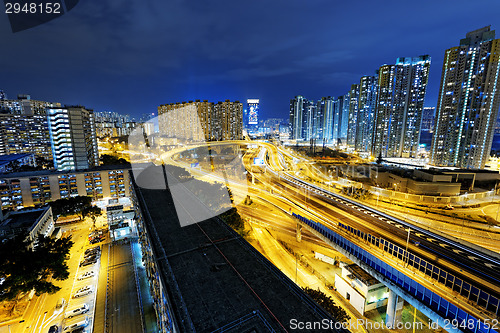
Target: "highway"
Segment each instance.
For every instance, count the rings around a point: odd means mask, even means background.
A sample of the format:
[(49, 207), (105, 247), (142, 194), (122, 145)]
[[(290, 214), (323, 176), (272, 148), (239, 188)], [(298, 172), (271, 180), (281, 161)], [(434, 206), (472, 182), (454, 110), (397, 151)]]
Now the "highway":
[[(324, 224), (336, 232), (350, 232), (346, 230), (341, 231), (341, 225), (345, 225), (375, 237), (389, 241), (405, 249), (408, 239), (408, 251), (463, 280), (499, 299), (500, 293), (500, 257), (494, 253), (457, 242), (394, 217), (320, 187), (309, 181), (305, 181), (296, 176), (299, 172), (307, 173), (312, 180), (319, 172), (303, 157), (278, 148), (272, 144), (260, 142), (235, 141), (221, 144), (236, 144), (257, 146), (258, 148), (248, 150), (242, 161), (246, 168), (259, 182), (260, 186), (249, 186), (248, 191), (253, 192), (260, 188), (259, 197), (274, 204), (287, 212), (302, 211), (302, 215)], [(467, 305), (468, 310), (480, 318), (490, 317), (492, 313), (486, 314)], [(253, 157), (264, 158), (265, 166), (253, 166)], [(443, 290), (450, 289), (449, 294), (459, 294), (451, 292), (450, 285), (442, 285)], [(188, 149), (192, 147), (183, 147), (177, 151)], [(365, 243), (365, 239), (357, 242)], [(464, 291), (463, 296), (469, 296)], [(329, 180), (325, 177), (322, 181)], [(494, 311), (499, 310), (488, 308)]]

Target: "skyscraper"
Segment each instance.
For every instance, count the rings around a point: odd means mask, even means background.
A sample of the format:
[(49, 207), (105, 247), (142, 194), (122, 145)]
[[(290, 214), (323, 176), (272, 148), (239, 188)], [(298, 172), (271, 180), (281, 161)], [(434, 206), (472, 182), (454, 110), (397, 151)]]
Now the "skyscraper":
[(422, 131), (432, 132), (434, 127), (435, 111), (435, 107), (424, 107), (422, 118), (421, 132)]
[(99, 159), (94, 118), (93, 111), (80, 106), (64, 106), (66, 107), (51, 108), (47, 109), (47, 118), (54, 164), (55, 168), (59, 170), (77, 170), (88, 169), (99, 165)]
[(350, 99), (349, 100), (349, 114), (348, 118), (347, 139), (347, 145), (351, 147), (355, 147), (356, 133), (358, 117), (358, 112), (359, 92), (360, 88), (359, 84), (352, 84), (351, 89), (349, 95)]
[(395, 65), (384, 65), (380, 67), (378, 75), (378, 101), (376, 106), (372, 152), (372, 156), (393, 157), (416, 157), (418, 150), (422, 112), (427, 84), (431, 58), (427, 55), (418, 57), (412, 58), (398, 58)]
[(355, 149), (358, 151), (371, 151), (372, 140), (374, 124), (374, 116), (376, 104), (377, 92), (377, 76), (363, 76), (360, 81), (359, 90), (358, 107), (355, 136)]
[(307, 98), (306, 100), (302, 95), (299, 95), (290, 101), (289, 126), (290, 128), (290, 140), (302, 140), (303, 138), (304, 108), (304, 104), (308, 104)]
[(238, 101), (232, 102), (228, 100), (214, 104), (212, 102), (196, 100), (187, 102), (166, 104), (158, 106), (158, 118), (160, 133), (168, 137), (174, 137), (180, 139), (201, 142), (207, 141), (236, 140), (242, 139), (243, 135), (243, 111), (242, 104)]
[[(223, 102), (219, 102), (214, 105), (216, 117), (218, 119), (220, 124), (217, 128), (217, 140), (231, 140), (242, 139), (243, 122), (242, 121), (243, 113), (242, 104), (238, 101), (232, 102), (228, 100)], [(257, 105), (257, 111), (258, 109), (258, 103)]]
[(329, 143), (334, 143), (334, 138), (336, 141), (336, 132), (334, 137), (334, 129), (335, 115), (334, 98), (330, 97), (324, 97), (318, 101), (317, 106), (317, 114), (321, 117), (322, 127), (321, 132), (322, 130), (322, 135), (321, 139), (325, 140)]
[(431, 150), (431, 164), (442, 166), (451, 166), (465, 168), (483, 168), (490, 153), (494, 131), (500, 100), (500, 39), (495, 39), (495, 31), (490, 30), (490, 25), (483, 28), (467, 33), (465, 38), (460, 41), (460, 45), (446, 50), (443, 64), (440, 90), (437, 107), (434, 132)]
[(350, 99), (350, 93), (341, 96), (337, 99), (339, 113), (338, 133), (337, 141), (345, 145), (347, 141), (347, 135), (349, 119)]

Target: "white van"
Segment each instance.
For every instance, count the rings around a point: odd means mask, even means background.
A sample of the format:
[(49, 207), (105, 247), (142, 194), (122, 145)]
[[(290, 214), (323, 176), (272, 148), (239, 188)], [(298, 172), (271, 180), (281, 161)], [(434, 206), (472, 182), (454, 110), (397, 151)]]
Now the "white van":
[(78, 307), (68, 311), (65, 314), (65, 318), (71, 318), (81, 314), (83, 314), (89, 311), (89, 305), (86, 303), (84, 303), (84, 304)]
[(81, 321), (69, 325), (64, 328), (63, 331), (64, 333), (71, 332), (80, 328), (86, 327), (89, 323), (89, 319), (88, 316), (85, 316), (85, 319)]

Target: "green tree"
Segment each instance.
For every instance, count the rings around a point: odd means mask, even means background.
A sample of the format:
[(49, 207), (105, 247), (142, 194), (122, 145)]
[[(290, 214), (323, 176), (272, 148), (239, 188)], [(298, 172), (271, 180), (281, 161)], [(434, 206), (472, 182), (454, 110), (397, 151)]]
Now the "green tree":
[(97, 217), (102, 215), (102, 211), (99, 207), (95, 206), (89, 206), (91, 207), (86, 207), (83, 211), (83, 217), (89, 217), (92, 219), (93, 223), (93, 227), (95, 228), (95, 224)]
[(227, 224), (236, 231), (241, 233), (244, 229), (244, 222), (238, 212), (236, 208), (234, 208), (234, 207), (218, 216)]
[(338, 322), (347, 322), (350, 318), (346, 311), (341, 307), (336, 305), (332, 298), (319, 290), (312, 289), (306, 286), (303, 290), (307, 294), (317, 303), (333, 316)]
[(2, 288), (0, 292), (0, 301), (7, 300), (14, 300), (26, 293), (35, 290), (37, 296), (46, 293), (54, 293), (61, 289), (48, 280), (52, 278), (59, 281), (69, 278), (69, 270), (67, 264), (69, 257), (69, 252), (73, 244), (71, 237), (65, 237), (58, 239), (43, 236), (39, 236), (38, 241), (38, 245), (33, 249), (29, 248), (30, 241), (26, 233), (22, 233), (0, 245), (0, 278), (3, 279)]
[(99, 159), (100, 159), (101, 165), (113, 165), (128, 164), (129, 162), (123, 158), (119, 158), (115, 156), (107, 154), (102, 154), (104, 155), (101, 155)]
[(91, 206), (92, 198), (85, 196), (77, 196), (75, 197), (66, 198), (62, 199), (59, 199), (50, 203), (53, 211), (54, 215), (59, 216), (73, 215), (75, 214), (80, 216), (80, 220), (84, 218), (83, 211)]

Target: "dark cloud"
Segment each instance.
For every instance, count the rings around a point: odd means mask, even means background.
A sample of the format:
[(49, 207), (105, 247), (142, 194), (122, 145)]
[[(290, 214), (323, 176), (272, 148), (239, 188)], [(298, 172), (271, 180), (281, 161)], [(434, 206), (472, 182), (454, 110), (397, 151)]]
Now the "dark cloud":
[(467, 31), (491, 24), (493, 29), (500, 28), (498, 0), (480, 0), (473, 3), (467, 0), (449, 1), (360, 1), (354, 2), (323, 0), (304, 1), (290, 0), (240, 2), (232, 0), (208, 1), (181, 0), (163, 1), (144, 0), (140, 1), (122, 0), (81, 1), (71, 12), (42, 26), (12, 34), (6, 17), (0, 17), (0, 38), (2, 42), (0, 87), (12, 96), (18, 93), (30, 93), (35, 98), (82, 104), (98, 110), (107, 109), (138, 115), (155, 110), (158, 104), (199, 98), (208, 100), (260, 98), (264, 115), (287, 117), (288, 101), (296, 94), (317, 98), (344, 94), (361, 75), (373, 74), (380, 65), (394, 62), (397, 57), (430, 54), (433, 60), (426, 105), (435, 105), (444, 50), (457, 44)]

